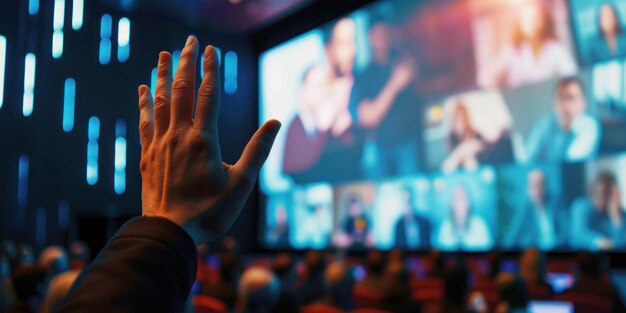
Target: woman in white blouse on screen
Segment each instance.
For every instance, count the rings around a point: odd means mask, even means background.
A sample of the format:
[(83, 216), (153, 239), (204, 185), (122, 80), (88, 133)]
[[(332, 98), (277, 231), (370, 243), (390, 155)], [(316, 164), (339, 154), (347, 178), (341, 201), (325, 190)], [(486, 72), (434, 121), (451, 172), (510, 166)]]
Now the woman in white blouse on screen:
[(482, 70), (479, 76), (479, 85), (488, 88), (512, 88), (528, 84), (540, 82), (549, 78), (573, 75), (577, 70), (577, 66), (569, 49), (556, 37), (554, 20), (549, 10), (543, 2), (538, 0), (533, 0), (522, 5), (517, 20), (513, 29), (511, 44), (501, 49), (494, 60), (487, 64)]

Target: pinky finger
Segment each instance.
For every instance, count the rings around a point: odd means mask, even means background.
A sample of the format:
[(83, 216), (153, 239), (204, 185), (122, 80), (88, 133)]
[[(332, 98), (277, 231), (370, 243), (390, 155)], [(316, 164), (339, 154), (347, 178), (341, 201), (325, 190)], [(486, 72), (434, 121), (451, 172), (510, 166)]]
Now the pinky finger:
[(145, 85), (141, 85), (138, 89), (139, 97), (139, 108), (140, 112), (139, 123), (139, 132), (142, 149), (142, 153), (145, 152), (151, 143), (153, 136), (154, 128), (153, 105), (153, 101), (151, 93), (149, 88)]

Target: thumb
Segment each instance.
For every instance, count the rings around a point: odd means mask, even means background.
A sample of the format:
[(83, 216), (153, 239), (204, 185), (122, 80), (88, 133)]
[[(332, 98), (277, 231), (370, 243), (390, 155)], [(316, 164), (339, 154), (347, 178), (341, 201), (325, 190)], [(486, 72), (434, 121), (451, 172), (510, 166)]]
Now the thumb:
[(240, 170), (247, 175), (253, 175), (255, 180), (263, 164), (267, 158), (270, 152), (277, 134), (281, 127), (281, 123), (277, 120), (273, 119), (266, 122), (256, 131), (246, 146), (241, 157), (235, 166)]

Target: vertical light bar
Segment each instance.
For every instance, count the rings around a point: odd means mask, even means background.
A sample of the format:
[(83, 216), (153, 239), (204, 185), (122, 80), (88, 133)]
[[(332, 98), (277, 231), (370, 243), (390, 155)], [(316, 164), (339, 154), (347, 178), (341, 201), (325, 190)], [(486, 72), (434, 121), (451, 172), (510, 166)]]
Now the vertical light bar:
[(97, 183), (98, 179), (98, 142), (100, 130), (100, 121), (96, 116), (92, 116), (89, 120), (88, 125), (88, 134), (87, 157), (86, 178), (88, 185), (93, 185)]
[(6, 37), (1, 35), (0, 35), (0, 107), (1, 109), (3, 105), (4, 95), (4, 79), (5, 75), (6, 49)]
[(27, 199), (28, 189), (29, 165), (29, 157), (26, 155), (20, 155), (18, 163), (18, 173), (17, 196), (17, 200), (18, 208), (22, 208), (25, 207)]
[(157, 82), (157, 67), (154, 67), (151, 72), (150, 85), (150, 87), (153, 99), (154, 99)]
[(39, 0), (29, 0), (28, 11), (30, 15), (35, 15), (38, 13), (39, 9)]
[(66, 133), (72, 131), (74, 124), (75, 100), (75, 94), (76, 90), (75, 81), (73, 78), (68, 78), (65, 80), (64, 89), (63, 117), (62, 124), (63, 129)]
[(32, 53), (28, 53), (25, 58), (24, 83), (23, 106), (22, 108), (23, 116), (27, 117), (31, 115), (33, 110), (34, 96), (35, 81), (36, 61), (36, 56)]
[(119, 20), (118, 25), (118, 48), (117, 52), (118, 61), (122, 63), (128, 60), (129, 56), (130, 48), (130, 19), (124, 17)]
[(100, 64), (104, 65), (109, 63), (111, 56), (111, 42), (110, 38), (112, 31), (112, 19), (110, 15), (104, 14), (101, 19), (101, 23), (100, 34), (101, 38), (99, 50), (99, 60)]
[(172, 77), (175, 77), (175, 74), (178, 67), (178, 65), (180, 58), (181, 50), (174, 50), (172, 54)]
[(57, 59), (61, 57), (63, 52), (63, 32), (65, 12), (65, 0), (55, 0), (54, 4), (53, 19), (53, 27), (52, 50), (52, 54), (53, 58)]
[(72, 29), (75, 30), (79, 30), (82, 26), (83, 22), (84, 0), (73, 0), (72, 21)]
[(116, 121), (116, 135), (114, 157), (114, 190), (116, 194), (120, 195), (124, 193), (126, 185), (126, 160), (127, 156), (126, 151), (126, 124), (124, 120), (120, 119)]
[(237, 76), (238, 67), (237, 63), (238, 61), (236, 52), (232, 51), (228, 51), (225, 55), (224, 60), (224, 89), (225, 93), (231, 95), (236, 92), (238, 87)]

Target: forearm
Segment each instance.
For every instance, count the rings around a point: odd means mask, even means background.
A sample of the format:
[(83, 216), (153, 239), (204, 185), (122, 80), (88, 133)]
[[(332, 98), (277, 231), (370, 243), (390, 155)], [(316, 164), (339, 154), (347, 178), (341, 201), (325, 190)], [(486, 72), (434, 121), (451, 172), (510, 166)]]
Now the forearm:
[(196, 251), (192, 240), (183, 229), (167, 219), (155, 217), (140, 217), (127, 222), (103, 249), (96, 259), (78, 278), (60, 312), (139, 312), (176, 311), (181, 308), (195, 279), (196, 265)]
[(388, 82), (383, 89), (375, 99), (362, 102), (358, 110), (359, 121), (362, 126), (369, 127), (376, 127), (386, 115), (391, 108), (396, 99), (399, 92), (398, 88), (392, 82)]

